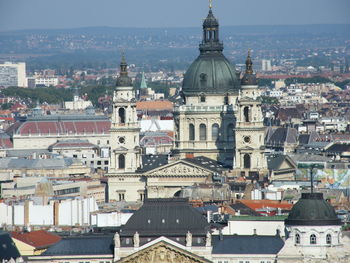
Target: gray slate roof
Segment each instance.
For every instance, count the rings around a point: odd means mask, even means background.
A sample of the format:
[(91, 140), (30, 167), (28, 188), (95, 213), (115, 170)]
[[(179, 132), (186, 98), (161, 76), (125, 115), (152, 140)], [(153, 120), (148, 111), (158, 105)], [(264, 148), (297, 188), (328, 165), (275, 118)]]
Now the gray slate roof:
[(188, 203), (187, 199), (181, 198), (169, 198), (167, 199), (146, 199), (142, 207), (132, 215), (128, 221), (122, 228), (120, 232), (121, 236), (133, 236), (137, 231), (141, 236), (185, 236), (189, 230), (194, 235), (201, 235), (205, 236), (210, 227), (207, 221), (199, 212)]
[(15, 259), (20, 257), (20, 254), (16, 246), (12, 240), (9, 234), (9, 233), (6, 232), (0, 231), (0, 261), (5, 260), (10, 260), (11, 258)]
[(29, 168), (34, 169), (32, 168), (41, 169), (39, 168), (48, 169), (58, 169), (68, 167), (74, 163), (78, 161), (71, 158), (53, 159), (17, 159), (7, 158), (4, 158), (0, 159), (0, 167), (2, 168), (19, 169), (25, 168)]
[(237, 235), (224, 235), (222, 241), (217, 234), (216, 236), (212, 236), (213, 248), (213, 254), (266, 254), (276, 254), (280, 251), (284, 244), (284, 242), (280, 236), (267, 236), (253, 235), (249, 236)]
[(42, 255), (44, 256), (67, 255), (113, 255), (114, 251), (113, 235), (105, 235), (101, 236), (88, 236), (70, 237), (64, 238), (60, 241), (47, 249)]

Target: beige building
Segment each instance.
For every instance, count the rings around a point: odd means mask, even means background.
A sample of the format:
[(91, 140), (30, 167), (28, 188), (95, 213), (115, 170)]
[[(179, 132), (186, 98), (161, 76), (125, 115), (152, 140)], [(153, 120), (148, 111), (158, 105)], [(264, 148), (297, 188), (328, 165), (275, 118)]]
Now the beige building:
[(128, 75), (126, 62), (124, 56), (123, 57), (120, 66), (120, 75), (117, 81), (117, 87), (113, 99), (113, 107), (112, 122), (110, 131), (111, 143), (111, 153), (109, 171), (111, 173), (133, 173), (140, 165), (140, 156), (139, 137), (140, 127), (137, 118), (135, 94), (132, 85), (131, 79)]
[(253, 175), (255, 174), (261, 176), (267, 175), (267, 163), (265, 155), (265, 149), (264, 145), (265, 135), (265, 128), (263, 124), (263, 117), (261, 109), (261, 102), (259, 98), (261, 96), (261, 92), (258, 86), (256, 77), (253, 73), (252, 62), (249, 51), (246, 63), (246, 71), (241, 81), (241, 90), (240, 95), (237, 101), (237, 108), (235, 134), (236, 145), (235, 150), (236, 150), (233, 165), (236, 175), (247, 176)]

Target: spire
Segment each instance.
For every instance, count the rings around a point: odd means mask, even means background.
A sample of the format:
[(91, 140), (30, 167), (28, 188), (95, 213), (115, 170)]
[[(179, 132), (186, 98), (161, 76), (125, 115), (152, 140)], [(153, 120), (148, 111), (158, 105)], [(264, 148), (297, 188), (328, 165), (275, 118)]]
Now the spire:
[(203, 23), (203, 38), (202, 42), (199, 47), (201, 53), (216, 52), (222, 52), (223, 48), (223, 44), (219, 41), (219, 25), (218, 21), (213, 14), (212, 7), (212, 0), (209, 0), (209, 11), (207, 16)]
[(128, 66), (125, 57), (124, 52), (122, 52), (122, 56), (120, 64), (120, 75), (117, 80), (117, 86), (122, 87), (128, 87), (132, 85), (132, 83), (131, 79), (128, 75), (128, 71), (127, 68)]
[(140, 85), (140, 89), (147, 89), (147, 85), (144, 72), (142, 74), (141, 84)]
[(124, 76), (128, 76), (127, 67), (128, 66), (126, 60), (125, 55), (123, 50), (122, 55), (122, 56), (120, 64), (120, 73), (121, 77), (122, 75)]
[(253, 64), (251, 58), (251, 50), (249, 48), (248, 52), (248, 55), (246, 61), (246, 74), (253, 74), (253, 66), (252, 66)]
[(255, 75), (253, 72), (253, 65), (251, 57), (251, 51), (249, 48), (246, 62), (246, 70), (244, 75), (241, 81), (241, 85), (257, 85), (257, 80)]

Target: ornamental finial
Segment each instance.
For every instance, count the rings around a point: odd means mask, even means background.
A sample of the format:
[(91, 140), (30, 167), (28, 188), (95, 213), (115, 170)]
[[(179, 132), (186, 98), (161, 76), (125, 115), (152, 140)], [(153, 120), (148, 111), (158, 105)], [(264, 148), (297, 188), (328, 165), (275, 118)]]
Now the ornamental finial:
[(209, 8), (212, 9), (212, 0), (209, 0)]

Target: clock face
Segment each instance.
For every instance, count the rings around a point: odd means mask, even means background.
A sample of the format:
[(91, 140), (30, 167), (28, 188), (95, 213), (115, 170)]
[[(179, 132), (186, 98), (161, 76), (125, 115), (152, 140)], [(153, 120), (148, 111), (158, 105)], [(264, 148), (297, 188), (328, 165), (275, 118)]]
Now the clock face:
[(244, 140), (245, 143), (250, 143), (251, 141), (251, 137), (249, 136), (244, 136), (243, 140)]
[(119, 137), (119, 143), (124, 144), (125, 142), (125, 137)]

